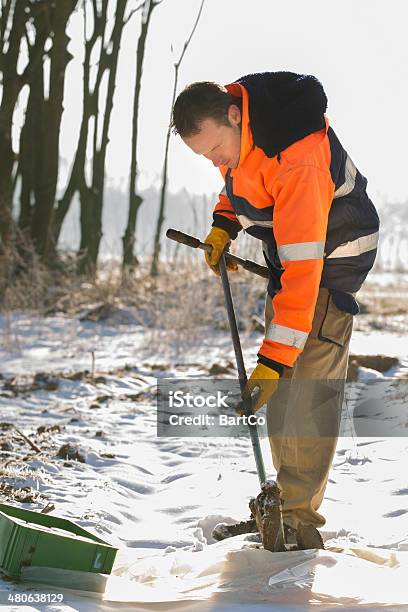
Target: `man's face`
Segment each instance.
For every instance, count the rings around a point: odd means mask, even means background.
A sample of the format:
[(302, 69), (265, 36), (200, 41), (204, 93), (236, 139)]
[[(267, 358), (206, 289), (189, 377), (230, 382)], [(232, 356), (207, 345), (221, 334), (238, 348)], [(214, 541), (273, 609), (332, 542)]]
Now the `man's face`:
[(239, 108), (234, 105), (229, 106), (228, 116), (229, 126), (222, 124), (211, 118), (203, 120), (201, 124), (201, 129), (199, 133), (188, 137), (183, 138), (184, 143), (197, 154), (202, 155), (211, 161), (214, 166), (218, 167), (223, 165), (232, 168), (236, 168), (239, 164), (241, 140), (241, 131), (240, 127), (241, 119), (241, 114)]

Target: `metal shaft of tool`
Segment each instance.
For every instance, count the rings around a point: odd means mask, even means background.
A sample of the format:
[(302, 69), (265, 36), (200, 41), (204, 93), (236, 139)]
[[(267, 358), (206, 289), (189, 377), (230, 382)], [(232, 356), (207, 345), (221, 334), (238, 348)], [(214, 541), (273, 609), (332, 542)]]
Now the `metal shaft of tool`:
[[(244, 390), (247, 382), (247, 377), (237, 325), (232, 297), (226, 266), (225, 256), (223, 253), (219, 261), (219, 267), (222, 283), (232, 339), (236, 360), (240, 384), (242, 394)], [(266, 481), (266, 475), (258, 433), (256, 424), (248, 424), (258, 476), (261, 487)], [(244, 413), (247, 417), (253, 414), (252, 406), (250, 398), (243, 398)]]

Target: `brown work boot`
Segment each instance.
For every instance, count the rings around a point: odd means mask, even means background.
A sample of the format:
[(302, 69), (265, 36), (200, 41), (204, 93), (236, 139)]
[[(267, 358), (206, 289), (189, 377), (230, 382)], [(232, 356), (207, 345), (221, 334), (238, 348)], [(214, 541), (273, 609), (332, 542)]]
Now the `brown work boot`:
[(324, 544), (320, 533), (317, 528), (312, 525), (306, 525), (300, 524), (298, 526), (296, 535), (298, 547), (299, 550), (316, 549), (324, 549)]
[(287, 525), (283, 525), (284, 534), (281, 527), (279, 530), (274, 544), (273, 552), (283, 552), (295, 550), (298, 550), (297, 535), (297, 530)]
[(265, 549), (273, 552), (276, 540), (281, 523), (281, 513), (282, 509), (281, 505), (280, 492), (277, 484), (273, 481), (268, 481), (262, 485), (262, 492), (255, 498), (250, 500), (249, 504), (252, 516), (255, 520), (261, 536), (262, 543)]
[(324, 549), (324, 546), (322, 538), (318, 530), (312, 525), (306, 525), (300, 524), (297, 530), (287, 525), (284, 525), (284, 539), (281, 528), (278, 532), (274, 548), (274, 552), (281, 552), (297, 550), (318, 549)]

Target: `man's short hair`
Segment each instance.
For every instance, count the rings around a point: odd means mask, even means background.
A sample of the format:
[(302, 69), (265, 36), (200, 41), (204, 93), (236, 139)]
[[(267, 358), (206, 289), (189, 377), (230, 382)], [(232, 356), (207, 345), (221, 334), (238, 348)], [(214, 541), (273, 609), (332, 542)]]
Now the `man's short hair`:
[(241, 98), (231, 95), (226, 88), (216, 83), (204, 81), (205, 82), (196, 82), (189, 85), (179, 94), (173, 108), (172, 121), (173, 132), (183, 137), (188, 137), (200, 132), (202, 121), (210, 118), (216, 120), (219, 124), (230, 125), (228, 118), (228, 110), (231, 104), (236, 104), (241, 110)]

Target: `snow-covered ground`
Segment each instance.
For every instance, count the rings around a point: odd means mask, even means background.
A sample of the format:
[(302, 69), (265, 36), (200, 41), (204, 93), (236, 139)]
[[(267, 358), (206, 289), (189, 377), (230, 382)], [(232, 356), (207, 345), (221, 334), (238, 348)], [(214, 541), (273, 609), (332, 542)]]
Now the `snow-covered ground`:
[[(19, 488), (29, 486), (36, 502), (22, 506), (40, 511), (49, 501), (55, 505), (54, 514), (69, 517), (119, 548), (117, 560), (103, 596), (83, 594), (78, 581), (73, 589), (53, 589), (64, 594), (64, 604), (20, 606), (14, 609), (87, 610), (160, 610), (229, 611), (333, 609), (334, 604), (346, 610), (369, 609), (408, 609), (408, 479), (406, 465), (408, 437), (376, 438), (340, 437), (323, 506), (325, 550), (276, 553), (265, 551), (247, 535), (216, 543), (210, 536), (216, 522), (248, 519), (248, 500), (260, 490), (249, 438), (161, 438), (156, 435), (156, 383), (158, 377), (206, 377), (212, 364), (234, 362), (229, 334), (220, 331), (175, 356), (165, 342), (127, 316), (96, 323), (56, 315), (41, 319), (21, 313), (1, 317), (0, 424), (3, 436), (8, 436), (7, 423), (13, 423), (41, 449), (41, 454), (9, 433), (9, 448), (1, 451), (1, 480)], [(351, 348), (353, 354), (380, 354), (398, 357), (400, 362), (392, 371), (392, 377), (405, 377), (408, 366), (408, 348), (402, 324), (391, 331), (356, 326)], [(0, 581), (0, 604), (9, 611), (15, 608), (5, 600), (11, 592), (44, 592), (47, 588), (32, 582), (16, 583)], [(254, 365), (260, 334), (247, 334), (242, 339), (248, 371)], [(80, 454), (83, 462), (57, 458), (58, 449), (69, 442)], [(267, 439), (261, 441), (269, 475), (274, 476)], [(362, 379), (386, 379), (391, 375), (360, 369)], [(53, 429), (38, 434), (38, 426), (57, 426)]]

